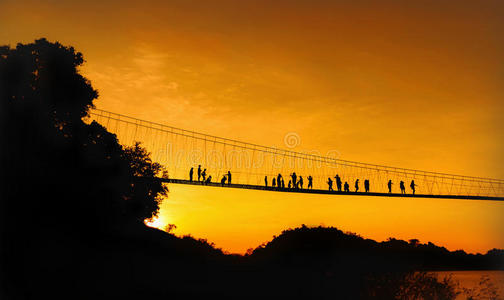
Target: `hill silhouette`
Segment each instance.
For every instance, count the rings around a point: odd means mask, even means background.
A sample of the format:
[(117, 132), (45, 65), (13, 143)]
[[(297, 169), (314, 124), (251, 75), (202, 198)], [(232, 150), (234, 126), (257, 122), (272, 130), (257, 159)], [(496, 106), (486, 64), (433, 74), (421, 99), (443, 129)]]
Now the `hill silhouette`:
[[(440, 269), (502, 269), (503, 250), (493, 250), (484, 255), (467, 254), (462, 251), (451, 252), (431, 244), (421, 244), (416, 241), (407, 242), (393, 239), (380, 243), (332, 228), (299, 228), (287, 230), (267, 244), (260, 246), (245, 256), (227, 255), (207, 242), (189, 237), (179, 237), (145, 225), (143, 221), (158, 215), (160, 201), (169, 193), (166, 184), (145, 178), (167, 175), (162, 166), (151, 161), (150, 156), (139, 143), (125, 148), (101, 124), (83, 122), (99, 94), (78, 71), (84, 61), (82, 54), (69, 47), (41, 39), (31, 43), (0, 47), (0, 211), (0, 299), (145, 299), (149, 298), (200, 299), (204, 298), (277, 299), (293, 298), (298, 299), (393, 299), (404, 294), (401, 299), (430, 293), (440, 299), (453, 299), (454, 287), (450, 282), (441, 282), (413, 271)], [(404, 295), (405, 287), (420, 285), (422, 289), (411, 289)]]
[(400, 270), (404, 267), (411, 269), (432, 271), (437, 270), (481, 270), (504, 269), (504, 250), (495, 249), (488, 251), (485, 255), (479, 254), (468, 254), (462, 250), (450, 251), (443, 247), (437, 246), (429, 242), (423, 245), (414, 239), (407, 241), (390, 238), (386, 241), (380, 242), (365, 238), (353, 233), (347, 233), (332, 227), (315, 227), (311, 228), (304, 226), (283, 231), (280, 236), (276, 237), (270, 242), (255, 249), (250, 256), (262, 260), (274, 260), (276, 256), (284, 263), (295, 260), (295, 258), (302, 256), (304, 261), (316, 259), (319, 257), (337, 259), (343, 257), (344, 259), (338, 262), (339, 267), (349, 264), (350, 267), (354, 267), (358, 264), (369, 270)]

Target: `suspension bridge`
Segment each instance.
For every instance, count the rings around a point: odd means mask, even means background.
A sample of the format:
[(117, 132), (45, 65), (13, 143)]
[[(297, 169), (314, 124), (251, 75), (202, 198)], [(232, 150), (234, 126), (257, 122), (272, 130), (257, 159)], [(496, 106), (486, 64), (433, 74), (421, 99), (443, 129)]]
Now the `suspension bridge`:
[[(93, 109), (87, 121), (96, 121), (116, 135), (120, 143), (125, 146), (130, 146), (139, 141), (150, 152), (152, 160), (163, 165), (168, 172), (169, 178), (158, 177), (149, 179), (175, 184), (201, 185), (209, 187), (234, 188), (282, 192), (308, 193), (333, 195), (438, 198), (504, 201), (504, 180), (433, 172), (358, 162), (243, 142), (182, 129), (103, 110)], [(336, 174), (341, 180), (341, 186), (348, 182), (349, 190), (341, 192), (338, 188)], [(222, 180), (223, 176), (228, 176), (229, 171), (233, 180)], [(364, 180), (368, 181), (369, 191), (365, 191)], [(355, 188), (355, 181), (359, 179), (359, 192)], [(412, 180), (415, 184), (415, 194), (410, 187)], [(201, 168), (202, 178), (198, 178), (198, 166)], [(329, 180), (334, 182), (333, 189), (329, 189)], [(193, 167), (193, 178), (188, 174)], [(402, 180), (405, 189), (399, 188)], [(284, 184), (291, 179), (291, 186)], [(299, 180), (303, 181), (303, 186), (299, 185)], [(292, 173), (296, 173), (296, 177), (292, 178)], [(393, 184), (390, 190), (389, 181)], [(308, 188), (310, 180), (313, 184)]]

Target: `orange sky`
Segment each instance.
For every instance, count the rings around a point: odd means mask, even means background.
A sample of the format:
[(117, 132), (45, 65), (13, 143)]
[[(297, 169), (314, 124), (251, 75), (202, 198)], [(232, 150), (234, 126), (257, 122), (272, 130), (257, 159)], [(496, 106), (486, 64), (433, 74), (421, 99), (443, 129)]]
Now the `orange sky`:
[[(14, 44), (43, 37), (69, 45), (84, 53), (87, 62), (82, 71), (101, 94), (96, 107), (174, 126), (265, 145), (282, 146), (285, 134), (296, 131), (302, 142), (298, 149), (337, 150), (343, 159), (467, 175), (504, 178), (502, 115), (504, 111), (503, 69), (504, 65), (504, 2), (500, 1), (331, 1), (324, 0), (230, 1), (68, 1), (51, 0), (25, 1), (1, 0), (0, 5), (0, 44)], [(177, 233), (203, 237), (232, 252), (242, 252), (268, 240), (283, 229), (301, 224), (334, 226), (379, 240), (392, 236), (405, 239), (414, 238), (468, 251), (485, 251), (494, 247), (504, 248), (504, 203), (447, 200), (358, 198), (281, 194), (254, 191), (220, 190), (172, 186), (170, 195), (163, 205), (160, 222), (177, 224)]]

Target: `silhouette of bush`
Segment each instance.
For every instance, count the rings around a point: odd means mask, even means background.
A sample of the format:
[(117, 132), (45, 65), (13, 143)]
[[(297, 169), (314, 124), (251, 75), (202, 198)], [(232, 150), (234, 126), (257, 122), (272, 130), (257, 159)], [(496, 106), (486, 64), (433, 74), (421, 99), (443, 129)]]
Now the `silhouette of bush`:
[(399, 285), (399, 288), (395, 295), (395, 299), (407, 300), (414, 299), (450, 300), (456, 298), (459, 293), (457, 290), (459, 285), (449, 276), (446, 277), (441, 280), (435, 274), (426, 272), (413, 272), (407, 274)]
[(166, 225), (163, 229), (163, 231), (168, 232), (166, 233), (171, 233), (178, 227), (174, 224), (170, 224)]
[(498, 300), (502, 299), (499, 294), (497, 286), (491, 281), (489, 276), (485, 275), (480, 278), (478, 286), (471, 288), (462, 288), (461, 293), (465, 296), (467, 300)]

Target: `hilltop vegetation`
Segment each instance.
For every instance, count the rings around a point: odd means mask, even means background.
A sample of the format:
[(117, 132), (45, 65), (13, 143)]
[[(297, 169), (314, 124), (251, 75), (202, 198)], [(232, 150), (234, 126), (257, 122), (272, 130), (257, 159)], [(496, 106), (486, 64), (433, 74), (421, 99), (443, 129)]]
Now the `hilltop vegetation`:
[(479, 254), (467, 254), (462, 250), (450, 251), (443, 247), (437, 246), (431, 243), (422, 244), (413, 239), (408, 242), (391, 238), (383, 242), (377, 242), (373, 240), (364, 238), (354, 233), (345, 233), (333, 227), (315, 227), (311, 228), (304, 226), (298, 228), (285, 230), (280, 236), (276, 237), (270, 242), (255, 249), (249, 256), (259, 260), (280, 260), (279, 262), (291, 262), (302, 256), (304, 262), (322, 257), (344, 257), (343, 261), (338, 261), (338, 266), (347, 265), (351, 267), (357, 264), (364, 266), (370, 270), (396, 269), (400, 270), (404, 267), (410, 269), (431, 271), (438, 270), (479, 270), (504, 269), (504, 250), (495, 249), (488, 251), (485, 255)]
[(166, 176), (163, 167), (151, 161), (149, 154), (138, 144), (128, 147), (120, 146), (116, 137), (96, 122), (83, 122), (98, 95), (87, 79), (80, 75), (78, 67), (84, 62), (82, 55), (71, 48), (42, 39), (30, 44), (0, 47), (0, 210), (0, 299), (79, 299), (218, 298), (249, 299), (263, 298), (378, 299), (422, 299), (436, 294), (436, 299), (452, 299), (456, 293), (452, 281), (440, 282), (428, 274), (411, 271), (439, 269), (502, 269), (503, 250), (494, 250), (484, 255), (468, 255), (461, 251), (451, 252), (431, 244), (395, 240), (379, 243), (331, 228), (299, 228), (287, 230), (267, 244), (259, 247), (246, 256), (226, 255), (205, 241), (187, 237), (180, 238), (165, 232), (145, 226), (143, 221), (157, 215), (161, 199), (169, 193), (167, 187), (158, 181), (145, 180), (138, 177)]

